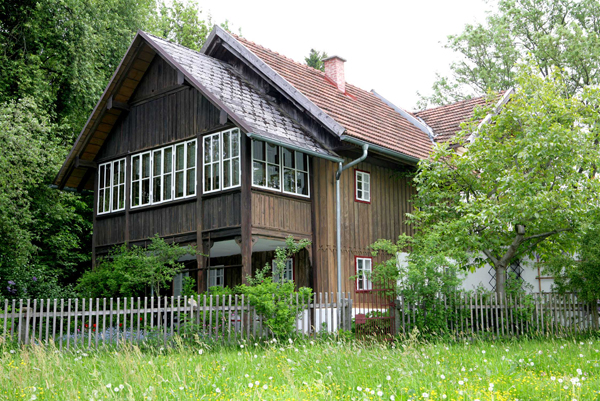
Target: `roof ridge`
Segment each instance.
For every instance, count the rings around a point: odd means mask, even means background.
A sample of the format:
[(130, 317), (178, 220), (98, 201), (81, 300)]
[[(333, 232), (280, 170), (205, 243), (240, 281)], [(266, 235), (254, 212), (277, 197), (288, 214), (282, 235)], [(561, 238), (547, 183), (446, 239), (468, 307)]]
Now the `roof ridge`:
[(166, 42), (170, 44), (195, 53), (203, 56), (206, 57), (212, 58), (201, 52), (197, 50), (192, 49), (183, 45), (170, 40), (148, 32), (143, 30), (139, 30), (142, 32), (147, 35), (152, 37)]
[[(483, 95), (466, 99), (461, 100), (451, 103), (443, 105), (439, 105), (428, 109), (419, 110), (414, 112), (414, 114), (418, 114), (421, 113), (440, 109), (446, 107), (448, 107), (469, 102), (470, 101), (474, 101), (483, 99), (488, 97), (491, 95), (488, 93)], [(507, 90), (497, 91), (497, 95), (502, 95)]]

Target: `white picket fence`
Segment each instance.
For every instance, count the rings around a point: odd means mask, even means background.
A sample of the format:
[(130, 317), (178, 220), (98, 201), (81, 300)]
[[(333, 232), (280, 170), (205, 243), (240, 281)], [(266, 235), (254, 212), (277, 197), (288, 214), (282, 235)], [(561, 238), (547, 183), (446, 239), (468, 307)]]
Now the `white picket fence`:
[[(244, 339), (256, 339), (272, 337), (273, 333), (268, 328), (264, 317), (257, 314), (245, 295), (181, 297), (94, 299), (33, 299), (5, 301), (3, 309), (0, 314), (3, 341), (15, 341), (20, 344), (48, 344), (52, 341), (59, 349), (77, 347), (96, 347), (128, 343), (147, 342), (170, 344), (176, 334), (184, 338), (196, 336), (207, 341), (234, 342)], [(297, 294), (285, 302), (296, 317), (295, 334), (312, 336), (344, 328), (350, 331), (352, 302), (346, 294), (340, 294), (340, 304), (333, 293), (319, 293), (312, 300), (304, 299)]]

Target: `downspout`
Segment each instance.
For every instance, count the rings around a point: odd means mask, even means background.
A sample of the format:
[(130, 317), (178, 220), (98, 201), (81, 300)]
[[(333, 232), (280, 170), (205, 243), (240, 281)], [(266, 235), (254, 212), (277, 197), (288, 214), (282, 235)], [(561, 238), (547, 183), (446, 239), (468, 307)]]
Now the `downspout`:
[(344, 166), (339, 161), (339, 166), (336, 175), (336, 237), (337, 259), (337, 279), (338, 299), (338, 303), (341, 299), (342, 280), (341, 261), (341, 215), (340, 192), (340, 178), (343, 171), (365, 160), (368, 154), (369, 144), (363, 144), (362, 149), (363, 149), (363, 153), (361, 157)]

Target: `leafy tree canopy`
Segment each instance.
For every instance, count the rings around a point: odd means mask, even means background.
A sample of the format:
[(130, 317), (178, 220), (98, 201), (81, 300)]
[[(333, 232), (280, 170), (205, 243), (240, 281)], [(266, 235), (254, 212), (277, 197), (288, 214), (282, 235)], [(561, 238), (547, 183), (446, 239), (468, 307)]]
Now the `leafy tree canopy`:
[[(516, 78), (518, 89), (501, 111), (479, 127), (478, 123), (489, 110), (479, 110), (473, 122), (464, 125), (457, 138), (464, 148), (464, 152), (457, 152), (447, 144), (437, 146), (430, 158), (421, 162), (415, 179), (418, 191), (415, 201), (416, 210), (410, 218), (417, 231), (414, 252), (431, 258), (442, 254), (449, 263), (473, 270), (488, 263), (496, 268), (497, 291), (504, 292), (505, 268), (516, 260), (537, 254), (543, 261), (562, 253), (573, 255), (577, 248), (579, 228), (600, 201), (600, 183), (597, 177), (599, 120), (600, 92), (586, 86), (580, 94), (573, 95), (568, 80), (556, 71), (544, 77), (539, 76), (539, 67), (531, 64), (521, 68)], [(418, 247), (419, 243), (436, 245)]]
[(580, 92), (584, 86), (600, 83), (600, 3), (596, 0), (497, 0), (495, 12), (491, 13), (484, 24), (467, 25), (460, 34), (449, 36), (445, 47), (451, 49), (459, 56), (459, 60), (452, 64), (450, 77), (438, 75), (433, 86), (433, 93), (429, 96), (422, 95), (417, 107), (421, 109), (431, 105), (443, 105), (475, 96), (484, 95), (488, 90), (499, 91), (507, 89), (517, 84), (517, 64), (528, 57), (533, 58), (541, 75), (549, 77), (555, 67), (564, 70), (565, 86), (569, 93)]
[(311, 49), (309, 54), (308, 57), (305, 57), (305, 61), (308, 66), (316, 69), (322, 71), (324, 71), (324, 66), (323, 59), (326, 59), (328, 56), (326, 52), (320, 52), (314, 49)]

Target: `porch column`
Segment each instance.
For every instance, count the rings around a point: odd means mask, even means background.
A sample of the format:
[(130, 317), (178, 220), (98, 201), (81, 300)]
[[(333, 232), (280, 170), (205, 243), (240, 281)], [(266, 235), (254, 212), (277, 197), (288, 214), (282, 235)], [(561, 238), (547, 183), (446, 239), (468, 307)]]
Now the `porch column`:
[(242, 171), (241, 194), (241, 233), (240, 244), (242, 259), (242, 283), (247, 285), (247, 276), (251, 276), (252, 270), (251, 262), (252, 256), (252, 196), (251, 192), (252, 180), (252, 168), (251, 139), (245, 135), (241, 135), (241, 159)]

